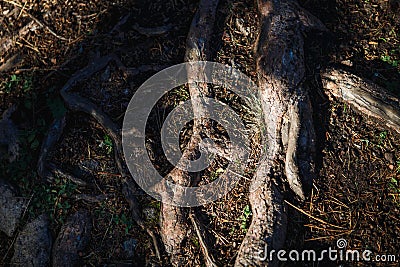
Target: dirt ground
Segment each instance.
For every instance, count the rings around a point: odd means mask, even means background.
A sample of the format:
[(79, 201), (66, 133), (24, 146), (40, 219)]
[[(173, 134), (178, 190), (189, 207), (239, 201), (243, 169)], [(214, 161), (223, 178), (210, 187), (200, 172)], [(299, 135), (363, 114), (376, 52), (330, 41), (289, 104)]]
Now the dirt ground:
[[(182, 0), (126, 1), (20, 1), (2, 0), (0, 7), (0, 114), (13, 104), (18, 107), (12, 118), (19, 127), (20, 150), (18, 159), (11, 164), (4, 160), (0, 165), (0, 178), (5, 178), (19, 189), (19, 193), (30, 202), (21, 225), (45, 212), (51, 217), (52, 233), (55, 237), (68, 215), (81, 208), (91, 211), (93, 223), (90, 245), (81, 254), (82, 266), (143, 266), (152, 262), (167, 266), (168, 256), (163, 252), (161, 260), (155, 258), (151, 240), (130, 218), (129, 206), (121, 192), (121, 180), (114, 160), (112, 142), (101, 126), (87, 115), (68, 111), (58, 92), (72, 75), (100, 56), (115, 54), (127, 68), (134, 70), (129, 76), (112, 63), (104, 69), (74, 87), (73, 91), (91, 100), (121, 126), (126, 108), (136, 89), (157, 70), (183, 62), (186, 37), (198, 2)], [(320, 19), (330, 31), (326, 33), (311, 33), (305, 38), (307, 76), (305, 82), (313, 100), (314, 117), (317, 133), (317, 174), (310, 197), (303, 204), (288, 198), (289, 228), (286, 249), (314, 249), (319, 251), (334, 246), (339, 238), (345, 238), (348, 248), (361, 250), (370, 249), (376, 254), (396, 254), (399, 258), (400, 208), (400, 135), (385, 127), (378, 121), (371, 121), (356, 112), (348, 105), (328, 98), (322, 88), (318, 72), (328, 66), (339, 66), (378, 84), (395, 95), (400, 96), (400, 2), (377, 0), (301, 0), (300, 4)], [(253, 1), (249, 0), (236, 2), (227, 0), (219, 4), (212, 43), (212, 60), (236, 67), (256, 81), (253, 47), (258, 29), (258, 21)], [(211, 252), (220, 266), (233, 266), (237, 252), (251, 220), (247, 193), (252, 171), (247, 174), (230, 193), (223, 198), (196, 210), (212, 241)], [(39, 179), (36, 170), (40, 146), (53, 120), (67, 114), (67, 123), (61, 139), (47, 159), (87, 183), (86, 188), (62, 178), (50, 184)], [(158, 131), (169, 110), (190, 96), (185, 88), (178, 88), (160, 101), (150, 117), (147, 140), (151, 151), (157, 156), (160, 172), (167, 168), (159, 154)], [(158, 230), (160, 203), (143, 193), (139, 196), (147, 226)], [(10, 265), (16, 235), (10, 239), (0, 232), (0, 265)], [(291, 266), (368, 266), (364, 263), (335, 261), (286, 265)], [(198, 266), (204, 264), (198, 239), (194, 236), (186, 246), (197, 255), (192, 264)], [(231, 93), (222, 90), (216, 92), (217, 97), (235, 107), (239, 103)], [(132, 257), (125, 245), (133, 240), (136, 245)], [(398, 263), (375, 263), (378, 266), (397, 266)], [(207, 172), (203, 179), (212, 179), (213, 172)], [(154, 27), (161, 27), (159, 33), (154, 34)], [(182, 136), (183, 142), (189, 136)]]

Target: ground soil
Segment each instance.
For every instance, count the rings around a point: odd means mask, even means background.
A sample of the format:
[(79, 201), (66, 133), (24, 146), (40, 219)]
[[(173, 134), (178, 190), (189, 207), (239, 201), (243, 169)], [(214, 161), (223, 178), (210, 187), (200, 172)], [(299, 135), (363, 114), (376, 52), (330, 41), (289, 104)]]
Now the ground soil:
[[(163, 252), (161, 260), (155, 259), (151, 240), (130, 218), (129, 207), (122, 194), (120, 176), (114, 162), (112, 148), (99, 124), (86, 115), (67, 111), (58, 93), (70, 76), (96, 58), (113, 53), (129, 68), (144, 66), (169, 66), (183, 61), (187, 33), (198, 2), (179, 0), (161, 1), (67, 1), (63, 2), (30, 0), (22, 2), (2, 1), (0, 5), (0, 40), (15, 38), (16, 44), (6, 52), (0, 51), (0, 64), (17, 54), (18, 63), (7, 71), (0, 72), (0, 112), (14, 104), (19, 107), (13, 118), (20, 130), (21, 147), (19, 159), (12, 164), (1, 162), (0, 175), (15, 185), (25, 199), (32, 199), (21, 224), (42, 213), (48, 213), (52, 219), (52, 232), (55, 236), (68, 215), (81, 208), (89, 210), (93, 218), (92, 238), (89, 246), (82, 254), (83, 264), (90, 266), (128, 264), (139, 266), (152, 261), (167, 266), (168, 256)], [(314, 117), (317, 133), (317, 174), (310, 197), (303, 204), (288, 198), (289, 228), (286, 249), (323, 249), (336, 246), (337, 238), (345, 238), (350, 249), (369, 249), (378, 254), (395, 254), (399, 252), (400, 212), (400, 136), (377, 121), (370, 121), (346, 104), (336, 100), (331, 101), (322, 89), (318, 72), (325, 67), (336, 65), (375, 82), (394, 94), (400, 96), (400, 5), (398, 1), (367, 0), (363, 1), (349, 0), (324, 1), (302, 0), (301, 4), (323, 22), (330, 31), (326, 33), (309, 33), (306, 39), (307, 76), (305, 81), (313, 100)], [(252, 54), (258, 28), (258, 22), (253, 1), (228, 1), (222, 1), (218, 9), (212, 44), (212, 60), (236, 67), (256, 81), (255, 64)], [(197, 209), (200, 220), (207, 230), (212, 245), (210, 251), (221, 267), (233, 265), (237, 252), (251, 219), (246, 210), (248, 206), (247, 191), (252, 172), (251, 165), (246, 175), (230, 193), (222, 199)], [(156, 71), (142, 71), (135, 75), (126, 75), (112, 63), (103, 70), (75, 86), (73, 90), (99, 106), (115, 121), (121, 125), (125, 109), (135, 90)], [(47, 159), (88, 183), (89, 187), (79, 187), (62, 179), (51, 185), (39, 179), (36, 173), (36, 165), (41, 143), (51, 122), (66, 113), (68, 117), (62, 138)], [(160, 101), (150, 117), (148, 143), (161, 172), (168, 170), (159, 154), (157, 131), (168, 113), (177, 103), (188, 98), (187, 89), (179, 88)], [(143, 214), (149, 227), (157, 230), (160, 203), (144, 194), (138, 196), (144, 210)], [(9, 238), (0, 233), (0, 265), (8, 265), (13, 253), (13, 243), (16, 236)], [(136, 26), (149, 27), (172, 25), (164, 34), (149, 36), (138, 31)], [(230, 104), (240, 113), (240, 102), (228, 91), (221, 90), (216, 92), (218, 98)], [(194, 236), (186, 247), (198, 255), (191, 264), (200, 265), (204, 262), (198, 240)], [(46, 25), (18, 37), (18, 30), (32, 20), (32, 16)], [(304, 266), (332, 265), (353, 266), (370, 264), (350, 262), (303, 263)], [(135, 238), (137, 244), (133, 259), (124, 249), (124, 242)], [(76, 199), (83, 195), (105, 197), (96, 202)], [(254, 159), (257, 155), (257, 134), (254, 134)], [(207, 172), (203, 178), (211, 180), (212, 172)], [(46, 27), (57, 33), (58, 37), (50, 33)], [(391, 264), (372, 263), (386, 267)], [(189, 136), (182, 136), (183, 144)], [(126, 22), (118, 25), (128, 15)]]

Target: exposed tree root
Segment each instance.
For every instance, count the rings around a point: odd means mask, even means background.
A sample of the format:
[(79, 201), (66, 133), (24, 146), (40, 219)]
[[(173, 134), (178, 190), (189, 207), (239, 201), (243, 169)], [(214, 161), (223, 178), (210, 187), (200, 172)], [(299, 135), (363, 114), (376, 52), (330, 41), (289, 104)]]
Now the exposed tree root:
[(46, 137), (41, 146), (41, 150), (39, 156), (37, 167), (37, 172), (38, 174), (42, 179), (53, 180), (52, 172), (49, 170), (49, 166), (46, 166), (46, 161), (48, 154), (52, 148), (57, 142), (60, 138), (63, 132), (65, 125), (65, 116), (62, 117), (62, 118), (54, 120), (48, 132), (47, 133)]
[(277, 265), (276, 259), (264, 259), (264, 248), (280, 250), (285, 242), (286, 228), (286, 208), (281, 191), (281, 185), (286, 182), (297, 197), (302, 201), (305, 197), (305, 193), (311, 183), (313, 176), (313, 160), (315, 135), (311, 116), (312, 112), (308, 93), (302, 86), (305, 71), (303, 49), (303, 32), (311, 27), (324, 30), (323, 24), (304, 10), (294, 1), (289, 0), (277, 1), (258, 0), (258, 9), (261, 14), (261, 32), (259, 36), (256, 53), (257, 59), (257, 70), (259, 78), (259, 94), (266, 126), (266, 144), (267, 150), (252, 181), (249, 197), (253, 213), (252, 223), (240, 248), (235, 266), (252, 266)]
[[(106, 67), (109, 62), (113, 60), (121, 70), (127, 71), (126, 69), (115, 55), (109, 55), (93, 61), (93, 62), (73, 75), (67, 82), (61, 90), (60, 93), (66, 104), (69, 109), (74, 112), (82, 112), (87, 114), (94, 118), (103, 128), (112, 139), (114, 143), (114, 150), (115, 162), (123, 180), (123, 186), (122, 191), (130, 207), (132, 218), (152, 239), (156, 255), (161, 260), (160, 249), (158, 239), (155, 233), (145, 225), (141, 215), (141, 211), (139, 203), (136, 197), (138, 190), (136, 184), (133, 182), (125, 163), (122, 151), (122, 144), (120, 132), (120, 128), (100, 109), (88, 100), (76, 94), (68, 92), (70, 89), (79, 82), (89, 77)], [(49, 152), (60, 137), (62, 133), (65, 123), (65, 119), (63, 118), (54, 122), (45, 141), (43, 142), (38, 163), (38, 173), (42, 178), (52, 179), (53, 175), (60, 175), (68, 179), (81, 186), (85, 186), (86, 183), (63, 172), (51, 164), (46, 164), (46, 158)]]
[[(22, 56), (18, 53), (16, 53), (6, 60), (5, 61), (1, 66), (0, 64), (0, 72), (6, 72), (15, 67), (22, 61), (23, 56)], [(3, 61), (3, 59), (0, 60), (1, 61)]]
[(13, 162), (17, 158), (19, 150), (19, 145), (16, 137), (17, 135), (17, 127), (13, 122), (11, 118), (12, 113), (16, 110), (16, 105), (13, 105), (6, 110), (5, 110), (0, 119), (0, 152), (1, 154), (0, 159), (4, 159), (4, 155), (8, 160), (9, 162)]
[(385, 92), (385, 90), (370, 81), (363, 79), (343, 70), (333, 69), (328, 69), (321, 74), (321, 76), (324, 88), (332, 96), (350, 104), (360, 112), (365, 115), (377, 119), (389, 127), (400, 133), (400, 101), (396, 98)]
[(65, 172), (53, 164), (49, 164), (50, 166), (51, 173), (56, 176), (69, 180), (79, 186), (83, 187), (87, 187), (88, 185), (86, 182), (72, 175)]
[[(259, 97), (266, 127), (265, 137), (266, 143), (266, 152), (260, 160), (255, 176), (252, 181), (249, 196), (253, 216), (251, 224), (241, 245), (234, 266), (278, 266), (277, 259), (264, 254), (268, 246), (268, 251), (281, 249), (285, 243), (287, 222), (286, 212), (287, 208), (284, 198), (284, 188), (288, 187), (294, 197), (301, 201), (305, 199), (312, 183), (314, 173), (315, 135), (309, 94), (302, 85), (305, 71), (304, 60), (304, 42), (303, 33), (308, 29), (326, 30), (321, 22), (299, 6), (295, 0), (257, 0), (261, 21), (261, 29), (256, 49), (257, 69), (259, 80)], [(153, 66), (145, 66), (140, 69), (126, 69), (115, 55), (109, 55), (95, 60), (85, 68), (74, 74), (60, 91), (61, 95), (69, 109), (74, 112), (83, 112), (94, 118), (113, 140), (116, 165), (123, 179), (123, 193), (130, 207), (133, 219), (152, 239), (156, 256), (161, 259), (159, 236), (146, 226), (141, 216), (139, 204), (136, 198), (138, 190), (127, 169), (123, 156), (120, 128), (99, 108), (89, 100), (69, 91), (73, 86), (106, 67), (110, 61), (114, 61), (120, 69), (133, 75), (138, 72), (158, 69)], [(384, 93), (382, 89), (370, 82), (341, 70), (329, 69), (322, 74), (322, 79), (325, 89), (333, 96), (344, 100), (365, 114), (383, 121), (386, 125), (400, 132), (400, 123), (399, 100)], [(160, 233), (166, 251), (171, 257), (170, 261), (173, 266), (188, 265), (190, 256), (185, 249), (190, 236), (197, 235), (206, 266), (214, 267), (216, 264), (207, 243), (206, 232), (191, 209), (162, 204), (161, 210)], [(205, 150), (231, 161), (235, 161), (234, 151), (238, 152), (235, 147), (224, 148), (205, 142), (201, 142), (204, 135), (211, 138), (212, 120), (204, 98), (212, 98), (214, 93), (206, 83), (188, 83), (194, 115), (193, 134), (182, 156), (186, 160), (190, 160), (198, 153)], [(207, 61), (209, 42), (215, 17), (218, 0), (201, 0), (198, 11), (193, 19), (187, 40), (186, 62)], [(63, 172), (50, 164), (45, 164), (49, 151), (60, 138), (65, 124), (65, 118), (54, 121), (42, 146), (38, 164), (38, 173), (41, 177), (49, 179), (54, 175), (60, 175), (83, 187), (86, 183)], [(195, 186), (198, 181), (193, 176), (177, 167), (165, 177), (174, 183), (184, 186)], [(167, 27), (148, 29), (134, 26), (138, 32), (147, 36), (152, 36), (166, 33), (171, 28)], [(93, 202), (101, 201), (105, 196), (81, 195), (75, 196), (77, 200)], [(173, 198), (180, 199), (184, 192), (173, 192)], [(119, 27), (127, 21), (127, 16), (113, 29), (117, 32)], [(202, 71), (193, 70), (187, 77), (199, 75)], [(161, 183), (155, 186), (165, 186)]]
[[(171, 256), (171, 264), (175, 266), (180, 266), (186, 262), (183, 250), (184, 244), (191, 231), (188, 220), (188, 209), (163, 204), (161, 212), (161, 233), (167, 251)], [(192, 21), (187, 40), (185, 61), (191, 62), (207, 60), (209, 42), (215, 18), (216, 8), (218, 4), (218, 0), (201, 0), (197, 11)], [(185, 159), (190, 159), (196, 152), (196, 148), (201, 140), (200, 133), (204, 126), (210, 125), (207, 119), (201, 118), (209, 118), (207, 109), (202, 102), (204, 97), (212, 97), (212, 93), (208, 88), (207, 83), (189, 83), (189, 89), (194, 115), (194, 119), (193, 134), (189, 143), (182, 156)], [(186, 186), (193, 185), (188, 174), (179, 169), (175, 168), (168, 176), (174, 183)], [(202, 247), (206, 260), (207, 266), (215, 266), (203, 241)], [(192, 77), (201, 73), (201, 69), (197, 72), (193, 73), (188, 73), (188, 77)], [(183, 192), (177, 192), (174, 194), (179, 194)]]
[(151, 28), (147, 28), (139, 26), (138, 24), (135, 24), (132, 26), (135, 31), (139, 32), (139, 33), (148, 37), (152, 37), (162, 35), (167, 33), (173, 29), (173, 25), (170, 24), (163, 26)]

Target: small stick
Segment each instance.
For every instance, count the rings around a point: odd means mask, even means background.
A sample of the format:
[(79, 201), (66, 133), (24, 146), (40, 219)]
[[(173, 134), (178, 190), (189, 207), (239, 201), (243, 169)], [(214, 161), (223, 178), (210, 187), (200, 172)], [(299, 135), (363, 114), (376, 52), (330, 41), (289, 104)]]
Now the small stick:
[[(8, 50), (16, 44), (16, 38), (10, 37), (12, 38), (7, 38), (5, 37), (0, 40), (0, 42), (1, 54), (5, 54)], [(35, 27), (35, 22), (33, 21), (31, 21), (19, 30), (16, 36), (20, 37), (21, 38), (24, 36)]]
[(284, 200), (284, 202), (298, 211), (311, 218), (323, 224), (336, 228), (340, 229), (347, 230), (346, 228), (340, 226), (334, 225), (316, 217), (308, 213), (292, 204), (286, 200)]
[(215, 261), (213, 259), (212, 254), (210, 254), (205, 241), (203, 237), (203, 234), (205, 230), (202, 228), (200, 223), (193, 212), (189, 212), (189, 217), (196, 232), (197, 236), (199, 240), (199, 243), (203, 252), (205, 258), (206, 266), (209, 267), (216, 267)]
[(65, 41), (69, 41), (70, 40), (59, 35), (52, 30), (46, 25), (44, 24), (35, 17), (26, 11), (22, 5), (17, 3), (13, 1), (7, 0), (3, 0), (6, 2), (18, 7), (22, 8), (21, 12), (25, 13), (28, 16), (41, 27), (42, 27), (49, 31), (52, 35), (61, 40)]

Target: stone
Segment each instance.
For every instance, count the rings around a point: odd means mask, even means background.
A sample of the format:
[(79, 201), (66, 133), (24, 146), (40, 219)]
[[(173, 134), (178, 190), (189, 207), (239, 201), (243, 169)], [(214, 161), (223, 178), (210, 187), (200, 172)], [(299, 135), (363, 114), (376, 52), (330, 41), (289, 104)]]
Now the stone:
[(16, 196), (15, 191), (11, 185), (0, 179), (0, 231), (4, 232), (7, 236), (12, 237), (18, 225), (20, 219), (25, 208), (25, 201), (21, 198)]
[(13, 265), (20, 266), (34, 267), (49, 266), (50, 262), (51, 249), (52, 243), (52, 238), (49, 229), (49, 223), (47, 215), (42, 215), (26, 225), (22, 231), (19, 234), (15, 242), (14, 249), (14, 254), (11, 262)]
[(396, 163), (395, 162), (394, 154), (392, 153), (387, 152), (383, 154), (385, 155), (384, 156), (387, 161), (392, 164)]
[(79, 265), (80, 256), (82, 251), (84, 250), (90, 239), (91, 224), (91, 220), (90, 216), (88, 212), (84, 210), (80, 210), (68, 218), (66, 222), (62, 227), (60, 231), (53, 247), (53, 251), (52, 266), (63, 267), (70, 267), (74, 266)]

